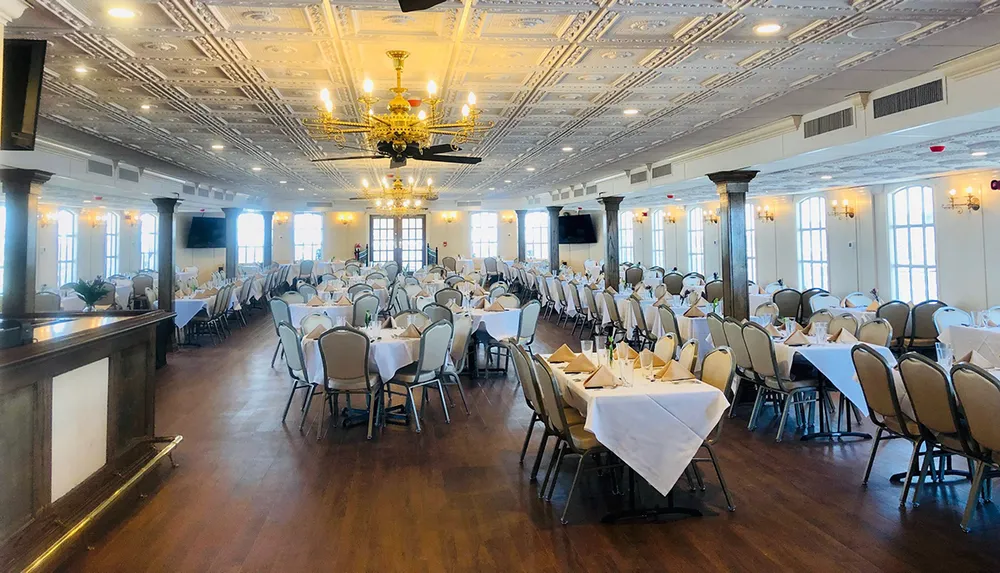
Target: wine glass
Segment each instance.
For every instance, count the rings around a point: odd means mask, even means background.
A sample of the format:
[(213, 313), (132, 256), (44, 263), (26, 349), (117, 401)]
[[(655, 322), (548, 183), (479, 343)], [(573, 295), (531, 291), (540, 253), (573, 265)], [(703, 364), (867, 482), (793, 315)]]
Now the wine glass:
[(640, 355), (639, 359), (640, 361), (640, 365), (643, 371), (646, 378), (651, 381), (652, 377), (653, 353), (647, 351), (643, 351)]

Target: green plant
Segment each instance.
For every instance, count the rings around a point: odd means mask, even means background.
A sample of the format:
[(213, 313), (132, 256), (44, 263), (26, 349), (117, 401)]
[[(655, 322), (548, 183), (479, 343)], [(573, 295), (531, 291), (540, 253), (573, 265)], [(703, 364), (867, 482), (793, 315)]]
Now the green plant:
[(93, 306), (111, 290), (101, 277), (97, 277), (96, 279), (90, 282), (80, 279), (74, 284), (73, 289), (84, 301), (86, 306)]

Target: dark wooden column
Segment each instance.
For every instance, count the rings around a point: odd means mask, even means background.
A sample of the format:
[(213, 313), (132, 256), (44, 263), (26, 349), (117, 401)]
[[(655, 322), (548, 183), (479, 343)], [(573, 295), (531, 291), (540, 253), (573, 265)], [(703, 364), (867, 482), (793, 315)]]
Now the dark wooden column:
[(619, 207), (624, 197), (599, 197), (597, 201), (605, 207), (605, 262), (604, 266), (606, 287), (613, 287), (617, 290), (619, 286)]
[(549, 215), (549, 256), (550, 270), (553, 274), (557, 274), (560, 266), (559, 249), (558, 221), (562, 206), (548, 206), (547, 208)]
[(526, 216), (528, 212), (527, 210), (514, 210), (517, 218), (518, 233), (517, 236), (518, 245), (517, 250), (517, 259), (524, 262), (526, 254)]
[(38, 221), (37, 214), (38, 197), (43, 183), (48, 181), (52, 174), (43, 170), (13, 169), (0, 169), (0, 180), (5, 197), (5, 229), (3, 295), (2, 314), (9, 316), (18, 316), (34, 312), (36, 285), (36, 237)]
[(273, 261), (273, 219), (274, 211), (262, 211), (261, 214), (263, 218), (264, 226), (264, 236), (263, 245), (264, 249), (263, 258), (263, 265), (265, 268), (270, 267)]
[(749, 294), (747, 284), (746, 195), (750, 182), (759, 171), (748, 170), (719, 172), (707, 174), (711, 181), (716, 184), (720, 199), (720, 232), (723, 291), (723, 309), (726, 315), (741, 321), (749, 317)]
[(233, 278), (237, 276), (238, 250), (238, 231), (237, 220), (243, 209), (235, 207), (221, 208), (225, 216), (226, 238), (225, 272), (227, 278)]
[[(157, 261), (158, 277), (158, 309), (173, 313), (175, 273), (174, 264), (174, 211), (179, 200), (175, 198), (156, 198), (152, 200), (158, 211)], [(172, 337), (175, 329), (173, 321), (161, 321), (157, 327), (156, 354), (156, 367), (159, 368), (166, 365), (166, 353), (171, 344)]]

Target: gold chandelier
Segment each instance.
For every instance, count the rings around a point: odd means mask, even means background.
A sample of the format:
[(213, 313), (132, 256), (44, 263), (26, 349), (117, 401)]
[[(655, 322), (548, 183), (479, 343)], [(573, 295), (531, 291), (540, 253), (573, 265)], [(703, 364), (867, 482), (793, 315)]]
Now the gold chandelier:
[[(493, 122), (484, 123), (477, 121), (481, 111), (476, 107), (476, 95), (470, 91), (466, 104), (462, 108), (462, 119), (452, 122), (444, 122), (437, 107), (443, 100), (437, 97), (437, 84), (431, 80), (427, 86), (428, 97), (424, 100), (404, 97), (408, 90), (402, 84), (401, 78), (404, 62), (410, 53), (394, 49), (387, 52), (396, 72), (396, 87), (389, 89), (395, 95), (388, 103), (388, 113), (376, 113), (374, 106), (380, 99), (373, 95), (374, 85), (370, 79), (364, 80), (363, 87), (364, 94), (358, 100), (362, 117), (361, 121), (347, 121), (333, 117), (334, 105), (329, 90), (325, 88), (319, 94), (324, 107), (320, 109), (318, 121), (307, 123), (316, 138), (330, 140), (341, 145), (346, 144), (346, 134), (360, 134), (364, 136), (366, 149), (375, 153), (420, 159), (424, 150), (430, 146), (432, 135), (450, 136), (452, 147), (475, 140), (477, 136), (493, 126)], [(425, 103), (430, 110), (411, 111)]]
[(387, 179), (383, 178), (379, 189), (372, 190), (367, 179), (362, 180), (363, 191), (360, 198), (372, 201), (377, 212), (389, 216), (398, 217), (422, 212), (426, 210), (425, 203), (438, 199), (438, 193), (434, 190), (432, 179), (428, 178), (425, 187), (418, 187), (412, 176), (405, 185), (401, 178), (394, 178), (390, 185)]

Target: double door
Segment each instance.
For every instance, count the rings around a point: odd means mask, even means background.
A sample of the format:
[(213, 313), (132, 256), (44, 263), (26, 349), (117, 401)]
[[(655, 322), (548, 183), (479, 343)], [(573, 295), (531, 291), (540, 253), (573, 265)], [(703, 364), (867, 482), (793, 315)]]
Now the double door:
[(400, 271), (413, 271), (423, 266), (426, 262), (426, 237), (425, 233), (426, 225), (425, 215), (420, 215), (401, 217), (389, 217), (377, 215), (370, 215), (370, 231), (371, 259), (372, 263), (383, 263), (395, 260), (400, 266)]

